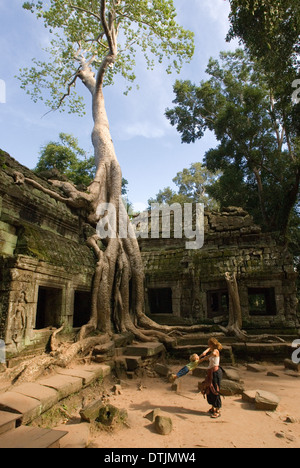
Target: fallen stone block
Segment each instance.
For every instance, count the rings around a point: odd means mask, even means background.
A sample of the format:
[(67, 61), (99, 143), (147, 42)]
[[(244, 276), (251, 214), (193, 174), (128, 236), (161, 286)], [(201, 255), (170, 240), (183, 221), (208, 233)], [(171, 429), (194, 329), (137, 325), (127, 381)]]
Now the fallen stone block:
[(161, 414), (162, 412), (160, 408), (155, 408), (155, 409), (145, 415), (144, 418), (148, 419), (150, 422), (154, 422), (157, 415)]
[(110, 404), (106, 404), (108, 405), (103, 405), (100, 409), (98, 417), (96, 418), (96, 422), (109, 427), (117, 425), (121, 425), (127, 422), (128, 416), (128, 412), (124, 409), (120, 409)]
[(236, 369), (232, 368), (225, 367), (223, 368), (224, 374), (224, 378), (225, 378), (232, 381), (239, 382), (241, 381), (241, 378), (239, 373)]
[(274, 411), (276, 410), (279, 404), (280, 400), (280, 398), (272, 393), (260, 390), (256, 391), (255, 404), (257, 410)]
[(159, 375), (165, 377), (169, 376), (172, 372), (169, 366), (168, 366), (164, 364), (157, 363), (154, 367), (154, 371)]
[(248, 371), (256, 373), (265, 372), (267, 371), (267, 368), (259, 364), (247, 364), (247, 369)]
[(102, 400), (98, 400), (91, 403), (85, 407), (80, 411), (80, 416), (82, 421), (90, 423), (96, 420), (99, 415), (100, 409), (104, 406)]
[(223, 379), (221, 383), (221, 386), (220, 391), (221, 395), (225, 396), (242, 395), (245, 389), (243, 383), (229, 380)]
[(270, 372), (267, 372), (267, 376), (270, 377), (278, 377), (276, 378), (280, 377), (279, 374), (276, 373), (272, 371), (268, 371)]
[(154, 426), (157, 433), (163, 435), (168, 435), (172, 431), (173, 427), (172, 419), (170, 418), (168, 414), (164, 412), (159, 408), (155, 408), (155, 409), (145, 415), (144, 418), (148, 419), (150, 422), (154, 423)]
[(170, 417), (160, 414), (155, 417), (154, 426), (157, 433), (163, 435), (167, 435), (171, 433), (173, 429), (173, 423), (171, 418)]
[(249, 403), (254, 404), (255, 402), (256, 395), (257, 391), (255, 390), (246, 390), (248, 391), (244, 391), (242, 395), (242, 400)]

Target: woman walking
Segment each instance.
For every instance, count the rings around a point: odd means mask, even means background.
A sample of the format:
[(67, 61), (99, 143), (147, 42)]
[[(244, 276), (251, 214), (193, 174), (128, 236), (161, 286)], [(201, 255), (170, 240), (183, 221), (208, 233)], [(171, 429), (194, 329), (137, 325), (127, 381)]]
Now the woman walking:
[(202, 384), (202, 394), (206, 397), (208, 402), (211, 406), (210, 412), (212, 418), (219, 418), (221, 415), (220, 411), (222, 407), (222, 404), (220, 392), (221, 383), (223, 375), (222, 370), (220, 367), (220, 351), (222, 350), (222, 346), (216, 338), (211, 338), (208, 343), (209, 348), (201, 355), (199, 363), (209, 360), (209, 364), (205, 381)]

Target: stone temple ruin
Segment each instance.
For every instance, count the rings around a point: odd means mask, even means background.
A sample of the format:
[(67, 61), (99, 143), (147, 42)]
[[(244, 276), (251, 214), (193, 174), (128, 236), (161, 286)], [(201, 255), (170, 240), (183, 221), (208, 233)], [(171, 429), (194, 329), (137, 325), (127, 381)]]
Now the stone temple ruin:
[[(64, 324), (67, 331), (71, 334), (89, 321), (92, 283), (96, 261), (93, 251), (85, 244), (86, 234), (91, 232), (92, 227), (86, 224), (84, 216), (39, 190), (28, 185), (16, 185), (14, 175), (17, 170), (50, 190), (57, 190), (47, 180), (39, 178), (5, 153), (1, 151), (0, 192), (0, 339), (5, 341), (7, 356), (15, 356), (33, 349), (43, 349), (54, 329)], [(246, 212), (237, 208), (230, 208), (221, 213), (205, 212), (205, 243), (201, 250), (185, 250), (184, 239), (140, 239), (140, 245), (145, 267), (146, 307), (147, 314), (160, 323), (215, 324), (228, 322), (229, 298), (224, 274), (228, 271), (237, 273), (243, 318), (243, 328), (249, 332), (293, 334), (300, 325), (296, 286), (297, 275), (294, 269), (292, 256), (276, 241), (274, 236), (263, 233)]]

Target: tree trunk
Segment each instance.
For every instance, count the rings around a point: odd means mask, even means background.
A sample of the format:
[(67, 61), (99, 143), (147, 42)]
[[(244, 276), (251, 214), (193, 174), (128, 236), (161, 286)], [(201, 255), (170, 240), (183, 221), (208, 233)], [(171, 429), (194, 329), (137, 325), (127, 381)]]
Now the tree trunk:
[(229, 297), (229, 320), (227, 328), (227, 333), (235, 336), (245, 342), (246, 334), (242, 330), (243, 321), (242, 320), (242, 314), (238, 286), (236, 276), (234, 272), (231, 276), (229, 272), (225, 272), (225, 277), (228, 289)]

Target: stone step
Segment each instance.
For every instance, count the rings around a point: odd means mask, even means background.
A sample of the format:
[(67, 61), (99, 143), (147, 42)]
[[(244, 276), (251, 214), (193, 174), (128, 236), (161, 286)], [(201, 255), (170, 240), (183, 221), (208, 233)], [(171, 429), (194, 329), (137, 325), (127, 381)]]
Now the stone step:
[(40, 384), (46, 387), (52, 388), (58, 392), (58, 399), (60, 400), (65, 398), (74, 393), (78, 393), (83, 387), (81, 378), (58, 374), (39, 381)]
[[(54, 389), (44, 386), (38, 383), (25, 383), (21, 385), (14, 388), (14, 392), (27, 397), (34, 399), (38, 401), (40, 405), (40, 412), (42, 413), (48, 410), (58, 402), (58, 392)], [(0, 404), (1, 402), (1, 396), (0, 398)]]
[(198, 334), (192, 334), (177, 338), (177, 346), (198, 345), (204, 345), (208, 348), (208, 342), (209, 338), (214, 337), (218, 339), (223, 344), (231, 344), (234, 340), (235, 342), (234, 338), (224, 336), (224, 334), (217, 334), (219, 333), (209, 334), (200, 333)]
[(124, 355), (127, 356), (140, 356), (143, 358), (151, 357), (159, 355), (161, 353), (165, 353), (166, 349), (163, 344), (156, 342), (150, 342), (148, 343), (133, 344), (128, 346), (127, 345)]
[(66, 431), (60, 431), (40, 428), (36, 427), (21, 426), (18, 428), (5, 433), (0, 436), (0, 448), (59, 448), (59, 440), (69, 433)]
[(22, 424), (26, 424), (30, 422), (34, 419), (40, 416), (41, 412), (41, 404), (39, 400), (20, 394), (14, 391), (10, 391), (0, 395), (0, 410), (3, 411), (10, 412), (18, 414), (22, 422)]
[(5, 411), (0, 411), (0, 435), (1, 435), (7, 432), (16, 428), (16, 427), (21, 425), (21, 419), (19, 414), (9, 412)]
[[(195, 345), (177, 346), (172, 349), (172, 357), (180, 358), (189, 360), (189, 358), (192, 354), (197, 353), (195, 354), (201, 355), (207, 349), (207, 345), (203, 345), (199, 344), (200, 345)], [(221, 353), (221, 359), (223, 363), (234, 364), (234, 357), (232, 351), (232, 346), (228, 346), (224, 345), (222, 350)]]
[(236, 343), (232, 345), (232, 350), (234, 355), (237, 360), (246, 361), (252, 360), (257, 361), (261, 361), (278, 362), (278, 360), (283, 360), (287, 358), (291, 358), (293, 350), (291, 343)]
[[(28, 383), (17, 386), (12, 391), (8, 391), (0, 394), (0, 412), (12, 413), (16, 415), (16, 419), (20, 421), (24, 425), (29, 423), (46, 411), (52, 407), (62, 399), (67, 397), (72, 394), (78, 392), (87, 385), (99, 379), (103, 379), (111, 373), (111, 367), (108, 365), (99, 365), (91, 365), (79, 366), (72, 369), (57, 369), (57, 374), (47, 378), (41, 379), (34, 383)], [(1, 418), (0, 420), (0, 431), (1, 429)]]

